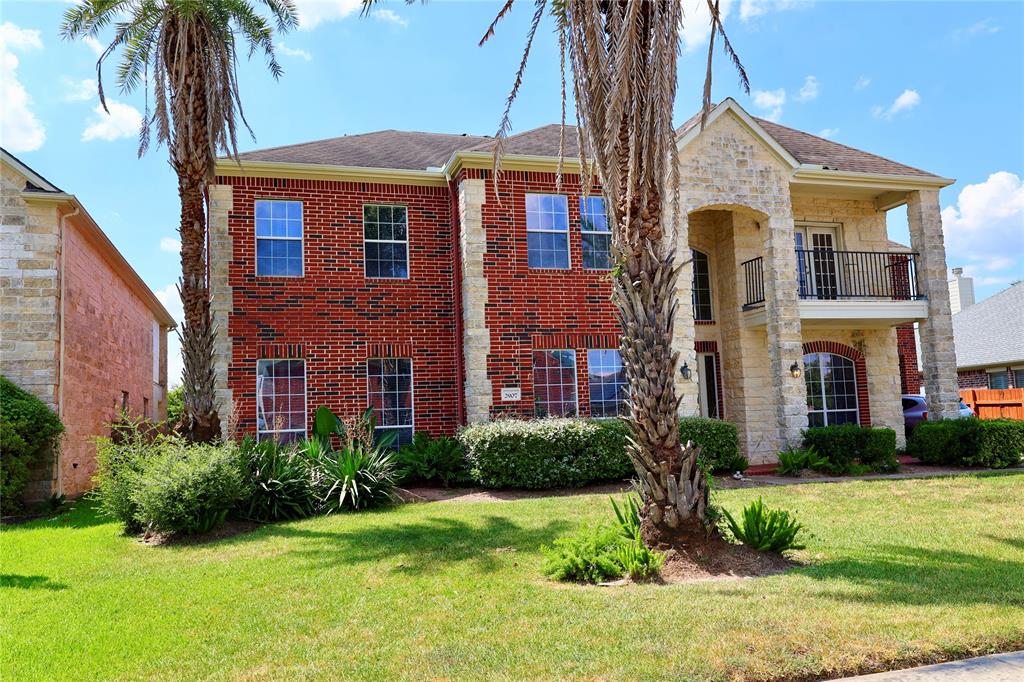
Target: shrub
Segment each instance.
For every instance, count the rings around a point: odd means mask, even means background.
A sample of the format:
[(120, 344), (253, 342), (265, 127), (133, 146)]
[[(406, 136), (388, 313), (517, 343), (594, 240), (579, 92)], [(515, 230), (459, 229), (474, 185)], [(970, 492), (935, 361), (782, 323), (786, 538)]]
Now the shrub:
[(178, 424), (184, 411), (184, 386), (180, 385), (167, 392), (167, 422), (171, 424)]
[(665, 559), (665, 554), (649, 549), (642, 540), (640, 526), (640, 504), (636, 495), (628, 495), (622, 507), (611, 498), (612, 505), (620, 535), (620, 545), (616, 552), (616, 557), (625, 572), (634, 580), (649, 580), (658, 576)]
[(572, 535), (556, 539), (551, 547), (541, 547), (544, 558), (542, 572), (553, 580), (598, 583), (621, 577), (625, 571), (617, 554), (622, 543), (622, 538), (619, 529), (606, 525), (584, 528)]
[(446, 487), (468, 481), (468, 469), (462, 446), (456, 439), (444, 436), (435, 439), (425, 432), (416, 432), (413, 437), (412, 441), (401, 448), (396, 455), (396, 460), (398, 479), (402, 484), (419, 483), (427, 483), (440, 484)]
[(735, 425), (724, 420), (700, 417), (684, 417), (679, 420), (680, 439), (684, 444), (689, 440), (701, 446), (701, 456), (715, 473), (729, 473), (746, 470), (750, 463), (740, 453), (737, 429)]
[(780, 553), (790, 550), (804, 549), (804, 545), (797, 543), (796, 537), (803, 527), (784, 510), (774, 510), (764, 507), (763, 500), (759, 499), (744, 508), (739, 524), (727, 510), (722, 509), (728, 528), (737, 540), (759, 551), (770, 551)]
[(138, 481), (148, 461), (160, 456), (167, 445), (165, 437), (150, 438), (148, 432), (142, 430), (135, 424), (129, 424), (113, 432), (118, 438), (97, 438), (97, 469), (93, 479), (94, 488), (90, 495), (99, 501), (101, 510), (107, 515), (121, 522), (127, 532), (138, 532), (143, 528), (138, 520), (138, 508), (132, 496), (138, 485)]
[(0, 510), (5, 514), (16, 512), (22, 508), (21, 498), (30, 475), (31, 468), (55, 448), (59, 446), (59, 437), (64, 428), (57, 415), (43, 402), (4, 377), (0, 376), (0, 460)]
[(530, 421), (507, 419), (469, 426), (461, 430), (458, 437), (464, 447), (472, 479), (485, 487), (551, 488), (558, 487), (578, 487), (592, 482), (627, 478), (634, 470), (625, 452), (628, 426), (617, 420), (588, 420), (572, 418), (546, 418)]
[(332, 513), (344, 510), (364, 509), (391, 503), (396, 499), (394, 491), (396, 476), (394, 453), (384, 448), (352, 443), (337, 450), (328, 450), (315, 438), (303, 442), (300, 449), (310, 461), (313, 473), (313, 487), (317, 491), (319, 510), (324, 513)]
[(963, 464), (969, 466), (979, 466), (995, 468), (1002, 468), (1019, 465), (1024, 457), (1024, 421), (1007, 419), (998, 419), (994, 420), (966, 420), (976, 422), (976, 436), (974, 440), (974, 451), (963, 458)]
[(817, 471), (831, 471), (831, 465), (827, 458), (821, 457), (813, 447), (807, 448), (789, 448), (778, 453), (779, 464), (776, 473), (785, 476), (800, 476), (801, 472), (806, 469)]
[(908, 440), (907, 453), (926, 463), (936, 465), (960, 465), (968, 451), (973, 449), (972, 441), (975, 435), (978, 419), (967, 419), (958, 419), (922, 422), (915, 427)]
[(236, 508), (239, 516), (256, 521), (271, 521), (303, 518), (315, 512), (318, 500), (313, 486), (312, 473), (309, 460), (292, 445), (280, 445), (271, 440), (257, 441), (248, 435), (238, 446), (243, 474), (244, 494)]
[(807, 428), (803, 434), (803, 448), (813, 448), (829, 463), (827, 469), (828, 473), (841, 474), (848, 473), (857, 461), (875, 471), (891, 471), (898, 468), (895, 452), (895, 433), (892, 429), (864, 427), (854, 424)]
[(220, 525), (242, 496), (244, 487), (237, 448), (234, 444), (192, 444), (178, 438), (164, 438), (160, 455), (146, 459), (141, 472), (134, 480), (135, 487), (129, 495), (136, 508), (135, 518), (145, 530), (162, 533), (180, 533), (191, 534), (207, 532)]

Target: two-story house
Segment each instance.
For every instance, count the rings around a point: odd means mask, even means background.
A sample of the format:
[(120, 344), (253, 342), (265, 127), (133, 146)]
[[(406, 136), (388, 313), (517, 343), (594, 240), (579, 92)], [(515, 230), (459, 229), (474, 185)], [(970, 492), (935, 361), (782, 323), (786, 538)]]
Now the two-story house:
[[(210, 192), (212, 293), (218, 329), (217, 376), (222, 412), (233, 410), (240, 429), (264, 437), (295, 438), (307, 433), (313, 410), (322, 403), (345, 415), (374, 405), (382, 428), (396, 431), (404, 441), (416, 430), (451, 434), (461, 424), (503, 416), (570, 415), (611, 418), (625, 410), (625, 381), (617, 350), (619, 331), (610, 299), (610, 233), (599, 185), (585, 193), (575, 159), (567, 159), (562, 185), (556, 185), (560, 129), (549, 125), (509, 138), (497, 187), (492, 176), (492, 139), (475, 136), (385, 131), (243, 153), (239, 161), (220, 159)], [(807, 425), (850, 423), (891, 426), (903, 442), (901, 392), (918, 390), (912, 325), (919, 322), (925, 383), (933, 417), (956, 414), (958, 399), (938, 191), (951, 180), (750, 116), (731, 99), (715, 107), (703, 130), (694, 118), (679, 129), (678, 231), (669, 237), (684, 256), (675, 341), (682, 355), (678, 381), (682, 413), (719, 417), (737, 423), (744, 450), (753, 463), (773, 462), (778, 449), (796, 443)], [(885, 211), (906, 204), (911, 236), (909, 248), (888, 241)], [(567, 134), (567, 156), (575, 156), (574, 134)]]

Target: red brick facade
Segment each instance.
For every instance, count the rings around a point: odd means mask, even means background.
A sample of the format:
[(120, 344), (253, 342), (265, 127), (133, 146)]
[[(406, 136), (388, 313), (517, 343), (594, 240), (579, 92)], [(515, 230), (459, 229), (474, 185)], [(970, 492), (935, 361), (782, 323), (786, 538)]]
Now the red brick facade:
[(899, 361), (901, 388), (901, 393), (919, 395), (921, 392), (921, 374), (918, 366), (916, 344), (916, 337), (913, 324), (899, 326), (896, 328), (897, 336), (897, 349)]
[[(255, 431), (256, 360), (299, 356), (306, 362), (308, 422), (318, 405), (326, 405), (341, 415), (354, 415), (367, 405), (367, 359), (375, 357), (409, 357), (412, 361), (414, 384), (414, 428), (437, 434), (456, 430), (459, 384), (456, 367), (457, 344), (453, 270), (452, 205), (447, 188), (352, 182), (224, 177), (217, 182), (233, 186), (233, 207), (228, 226), (235, 248), (228, 281), (233, 291), (233, 310), (228, 323), (233, 352), (228, 377), (242, 433)], [(254, 201), (260, 198), (303, 201), (303, 277), (255, 277)], [(409, 279), (369, 279), (364, 276), (363, 249), (363, 204), (402, 204), (408, 209)]]

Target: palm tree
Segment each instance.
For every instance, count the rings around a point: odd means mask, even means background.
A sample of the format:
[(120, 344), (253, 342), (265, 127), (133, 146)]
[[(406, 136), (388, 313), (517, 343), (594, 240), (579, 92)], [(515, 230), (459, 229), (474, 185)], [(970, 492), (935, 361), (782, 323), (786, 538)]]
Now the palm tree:
[[(98, 91), (101, 102), (106, 109), (101, 67), (120, 47), (122, 56), (117, 66), (117, 84), (123, 93), (145, 88), (148, 102), (140, 135), (139, 155), (146, 153), (154, 126), (157, 144), (167, 143), (172, 167), (177, 175), (181, 206), (180, 227), (182, 277), (178, 283), (185, 319), (180, 335), (184, 362), (184, 409), (179, 429), (193, 440), (210, 441), (220, 437), (220, 423), (214, 400), (213, 347), (216, 330), (212, 326), (207, 279), (205, 189), (212, 177), (218, 150), (237, 157), (236, 132), (238, 120), (252, 133), (245, 120), (237, 82), (237, 35), (245, 42), (249, 56), (262, 50), (275, 80), (283, 73), (274, 54), (274, 27), (246, 0), (85, 0), (65, 12), (60, 34), (66, 39), (95, 37), (113, 23), (115, 36), (97, 60)], [(293, 0), (257, 0), (269, 12), (278, 32), (287, 32), (298, 24)], [(150, 93), (155, 105), (149, 109)]]
[[(673, 322), (677, 307), (675, 284), (681, 267), (675, 262), (674, 219), (665, 211), (666, 191), (676, 193), (679, 185), (673, 118), (679, 33), (684, 18), (681, 0), (550, 0), (550, 10), (556, 20), (562, 57), (562, 150), (564, 146), (566, 99), (565, 63), (570, 63), (578, 124), (581, 173), (589, 180), (588, 151), (600, 180), (611, 220), (615, 265), (612, 296), (622, 329), (620, 351), (630, 390), (631, 455), (643, 499), (642, 534), (648, 545), (685, 548), (706, 543), (716, 530), (708, 517), (708, 486), (698, 463), (699, 448), (680, 442), (674, 381), (678, 355), (672, 348)], [(496, 138), (494, 183), (499, 181), (502, 141), (510, 131), (509, 112), (519, 90), (532, 44), (549, 0), (534, 0), (534, 15), (514, 84)], [(739, 72), (742, 88), (749, 90), (746, 75), (724, 31), (717, 0), (707, 0), (712, 29), (704, 88), (702, 126), (711, 107), (711, 65), (716, 35), (721, 37), (725, 51)], [(480, 41), (482, 46), (494, 33), (495, 27), (512, 7), (514, 0), (506, 1)], [(377, 0), (364, 0), (365, 13)]]

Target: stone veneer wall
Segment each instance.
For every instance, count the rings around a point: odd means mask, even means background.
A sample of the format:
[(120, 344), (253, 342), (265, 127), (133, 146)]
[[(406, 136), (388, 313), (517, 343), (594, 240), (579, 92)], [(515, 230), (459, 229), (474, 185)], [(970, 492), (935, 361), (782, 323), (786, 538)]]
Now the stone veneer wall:
[(0, 315), (0, 373), (56, 410), (59, 375), (58, 363), (60, 299), (59, 267), (60, 255), (59, 215), (55, 206), (27, 205), (21, 197), (26, 178), (7, 165), (0, 165), (2, 169), (2, 185), (0, 189)]
[(484, 257), (487, 251), (487, 240), (483, 222), (483, 206), (486, 196), (485, 179), (462, 179), (458, 186), (459, 242), (461, 253), (461, 270), (463, 333), (463, 347), (465, 374), (464, 392), (467, 422), (472, 423), (488, 421), (493, 401), (493, 390), (487, 369), (487, 358), (490, 351), (490, 331), (487, 326), (485, 316), (486, 303), (488, 299), (488, 282), (484, 270)]
[(230, 315), (233, 309), (233, 294), (229, 279), (229, 267), (234, 255), (233, 240), (228, 228), (233, 204), (232, 186), (216, 184), (208, 187), (208, 198), (209, 271), (211, 298), (211, 314), (216, 334), (214, 348), (214, 364), (216, 405), (221, 421), (222, 433), (226, 438), (233, 419), (234, 407), (233, 394), (228, 382), (228, 369), (231, 359), (231, 341), (229, 333)]

